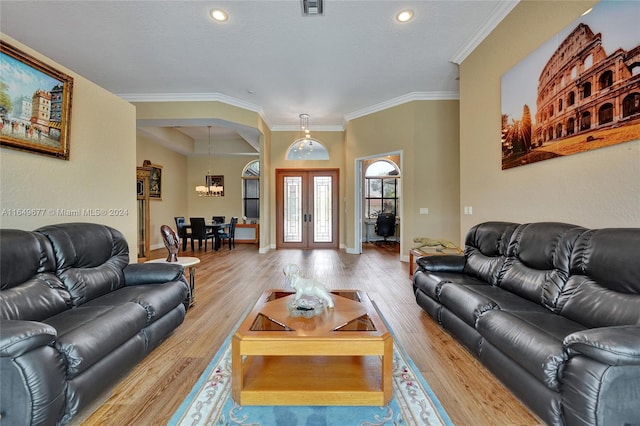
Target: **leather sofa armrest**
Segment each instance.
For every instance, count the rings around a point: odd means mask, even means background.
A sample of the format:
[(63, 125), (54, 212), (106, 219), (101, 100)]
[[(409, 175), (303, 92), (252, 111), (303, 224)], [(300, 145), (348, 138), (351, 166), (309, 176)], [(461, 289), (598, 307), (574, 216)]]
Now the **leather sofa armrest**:
[(436, 255), (432, 256), (427, 256), (421, 257), (416, 260), (418, 267), (425, 271), (436, 272), (455, 272), (462, 273), (466, 262), (466, 259), (464, 255)]
[(573, 333), (565, 337), (563, 344), (570, 356), (580, 354), (597, 361), (605, 364), (614, 366), (629, 365), (640, 365), (640, 326), (614, 326), (591, 329)]
[(0, 357), (8, 357), (15, 358), (20, 356), (37, 348), (49, 345), (53, 343), (57, 335), (55, 328), (44, 323), (32, 321), (10, 320), (0, 319)]
[(142, 263), (138, 264), (129, 264), (124, 269), (125, 286), (148, 284), (159, 284), (174, 281), (186, 281), (183, 274), (184, 267), (180, 265), (167, 263)]

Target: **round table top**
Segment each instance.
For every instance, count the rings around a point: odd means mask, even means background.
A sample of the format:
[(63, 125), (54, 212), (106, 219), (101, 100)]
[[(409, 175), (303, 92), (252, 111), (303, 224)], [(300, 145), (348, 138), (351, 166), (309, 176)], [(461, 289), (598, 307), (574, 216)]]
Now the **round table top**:
[(200, 263), (200, 259), (196, 257), (178, 257), (176, 262), (167, 262), (166, 258), (150, 260), (144, 263), (169, 263), (176, 264), (187, 267), (188, 266), (192, 266), (196, 265)]

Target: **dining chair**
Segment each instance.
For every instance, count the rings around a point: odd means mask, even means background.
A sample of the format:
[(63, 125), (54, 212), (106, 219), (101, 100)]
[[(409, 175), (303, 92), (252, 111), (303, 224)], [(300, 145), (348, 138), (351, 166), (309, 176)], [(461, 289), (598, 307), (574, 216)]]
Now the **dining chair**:
[(217, 237), (221, 240), (228, 240), (229, 248), (231, 250), (233, 245), (233, 248), (235, 248), (235, 230), (238, 219), (237, 217), (232, 217), (229, 227), (227, 232), (220, 232)]
[(175, 222), (176, 226), (177, 235), (182, 239), (182, 250), (185, 251), (186, 249), (187, 240), (191, 237), (191, 231), (186, 228), (187, 223), (184, 217), (174, 217)]
[(191, 250), (194, 251), (194, 240), (198, 239), (198, 249), (202, 249), (202, 239), (205, 243), (205, 253), (207, 250), (207, 240), (212, 238), (212, 249), (214, 246), (214, 241), (215, 235), (213, 231), (207, 229), (206, 223), (203, 217), (190, 218), (191, 230)]

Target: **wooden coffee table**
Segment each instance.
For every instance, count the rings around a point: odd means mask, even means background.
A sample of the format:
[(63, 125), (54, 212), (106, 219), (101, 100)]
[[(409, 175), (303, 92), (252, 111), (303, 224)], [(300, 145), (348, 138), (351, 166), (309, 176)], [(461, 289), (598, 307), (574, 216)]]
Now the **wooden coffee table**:
[(232, 338), (232, 391), (235, 402), (241, 405), (363, 405), (382, 406), (388, 404), (392, 395), (393, 339), (366, 293), (354, 290), (338, 290), (330, 292), (336, 306), (312, 318), (295, 317), (290, 315), (287, 305), (293, 298), (295, 293), (274, 289), (263, 293)]

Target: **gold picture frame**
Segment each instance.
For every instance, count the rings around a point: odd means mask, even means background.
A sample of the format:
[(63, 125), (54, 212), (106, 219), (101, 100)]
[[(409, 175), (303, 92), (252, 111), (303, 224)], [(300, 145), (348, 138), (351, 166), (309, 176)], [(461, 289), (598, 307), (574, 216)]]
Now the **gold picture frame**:
[(0, 146), (54, 157), (60, 159), (69, 160), (70, 131), (73, 78), (66, 74), (14, 47), (0, 39), (0, 65), (3, 71), (0, 80)]
[(224, 196), (224, 175), (208, 175), (205, 177), (207, 188), (212, 192), (214, 197), (220, 197)]
[(144, 160), (143, 167), (150, 167), (149, 184), (149, 199), (152, 200), (162, 201), (162, 171), (163, 165), (153, 164), (148, 160)]

